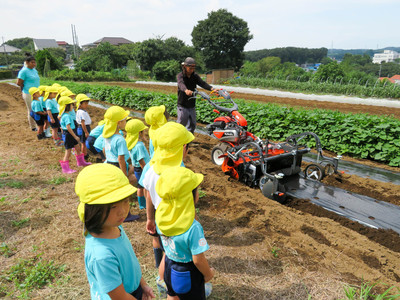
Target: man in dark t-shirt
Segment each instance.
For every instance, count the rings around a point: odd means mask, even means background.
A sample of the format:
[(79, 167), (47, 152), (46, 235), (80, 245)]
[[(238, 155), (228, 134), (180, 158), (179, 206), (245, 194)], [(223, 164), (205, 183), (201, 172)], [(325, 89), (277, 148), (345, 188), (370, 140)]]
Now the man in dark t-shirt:
[(188, 56), (182, 64), (182, 72), (177, 75), (178, 91), (177, 114), (177, 122), (181, 124), (187, 128), (190, 132), (194, 133), (196, 125), (196, 112), (195, 108), (196, 100), (195, 98), (191, 98), (195, 89), (197, 85), (207, 90), (213, 90), (212, 86), (211, 86), (201, 79), (199, 75), (195, 71), (196, 63), (194, 59)]

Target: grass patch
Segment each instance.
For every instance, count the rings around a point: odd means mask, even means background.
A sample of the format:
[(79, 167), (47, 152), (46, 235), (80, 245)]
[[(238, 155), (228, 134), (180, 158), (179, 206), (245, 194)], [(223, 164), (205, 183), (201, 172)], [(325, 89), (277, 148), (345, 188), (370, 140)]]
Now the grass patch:
[[(9, 268), (1, 278), (2, 284), (0, 290), (7, 291), (6, 296), (28, 299), (31, 292), (37, 289), (39, 289), (51, 283), (65, 270), (66, 266), (64, 265), (57, 265), (53, 260), (47, 261), (40, 257), (42, 255), (38, 254), (34, 258), (28, 259), (21, 259), (14, 265)], [(4, 289), (6, 284), (8, 288)]]
[(32, 201), (32, 197), (27, 197), (29, 198), (26, 198), (22, 200), (21, 199), (21, 203), (26, 203), (30, 201), (31, 199)]
[(397, 294), (393, 294), (395, 288), (395, 285), (385, 290), (383, 293), (379, 294), (373, 293), (373, 289), (379, 284), (377, 283), (370, 284), (369, 282), (365, 282), (358, 286), (345, 286), (344, 288), (345, 296), (344, 300), (367, 300), (371, 299), (380, 300), (393, 300), (400, 299), (400, 289), (397, 287)]
[(57, 176), (59, 177), (55, 177), (50, 180), (49, 179), (49, 184), (58, 185), (68, 182), (72, 181), (70, 180), (72, 179), (61, 176)]
[(198, 189), (199, 199), (200, 199), (206, 196), (206, 192), (204, 191), (200, 188)]
[(0, 187), (2, 188), (6, 186), (12, 188), (14, 188), (19, 189), (24, 187), (25, 186), (24, 182), (15, 180), (10, 180), (12, 181), (4, 182), (0, 183)]
[(10, 175), (8, 173), (4, 172), (0, 174), (0, 178), (8, 177)]
[(30, 218), (26, 218), (24, 219), (15, 221), (11, 221), (12, 226), (15, 227), (19, 228), (20, 229), (27, 226), (30, 220)]
[(2, 256), (9, 257), (13, 255), (15, 253), (12, 251), (16, 249), (10, 249), (10, 248), (4, 241), (0, 246), (0, 253)]

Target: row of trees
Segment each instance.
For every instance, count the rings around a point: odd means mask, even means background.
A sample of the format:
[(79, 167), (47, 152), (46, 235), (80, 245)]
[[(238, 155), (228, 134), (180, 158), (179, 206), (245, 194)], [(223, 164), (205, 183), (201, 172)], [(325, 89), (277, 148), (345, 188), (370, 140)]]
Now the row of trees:
[(307, 48), (287, 47), (282, 48), (265, 49), (253, 51), (249, 51), (245, 52), (245, 60), (252, 62), (256, 62), (266, 57), (279, 57), (282, 63), (289, 62), (293, 62), (297, 64), (312, 63), (316, 63), (321, 62), (322, 59), (327, 56), (328, 50), (327, 48), (319, 48), (311, 49)]
[(340, 81), (364, 84), (367, 82), (375, 82), (380, 77), (390, 77), (396, 74), (400, 74), (400, 64), (394, 62), (378, 64), (373, 64), (370, 56), (366, 54), (362, 55), (345, 54), (343, 58), (343, 62), (339, 63), (325, 56), (321, 61), (321, 64), (316, 72), (309, 72), (298, 66), (293, 62), (282, 62), (281, 58), (272, 56), (263, 58), (256, 62), (246, 61), (240, 70), (241, 76), (276, 78), (289, 80), (306, 81), (312, 80), (321, 81), (328, 81), (335, 82)]

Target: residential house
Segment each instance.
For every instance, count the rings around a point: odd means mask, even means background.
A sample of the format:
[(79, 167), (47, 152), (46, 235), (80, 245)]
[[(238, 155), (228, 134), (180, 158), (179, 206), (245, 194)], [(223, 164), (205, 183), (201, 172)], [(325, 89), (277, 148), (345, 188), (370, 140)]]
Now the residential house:
[(40, 50), (42, 50), (48, 48), (57, 48), (59, 47), (55, 39), (33, 39), (33, 40), (35, 51)]
[(125, 44), (132, 44), (133, 42), (124, 38), (120, 37), (104, 37), (92, 43), (98, 46), (100, 43), (104, 43), (109, 42), (111, 45), (118, 46)]
[(56, 42), (58, 46), (59, 47), (63, 49), (66, 51), (67, 49), (68, 43), (64, 41), (58, 41)]
[(5, 44), (2, 44), (0, 47), (0, 53), (11, 54), (15, 52), (21, 51), (21, 49)]
[(397, 84), (400, 85), (400, 75), (395, 75), (390, 78), (386, 77), (381, 77), (378, 79), (382, 80), (386, 79), (393, 83), (393, 84)]

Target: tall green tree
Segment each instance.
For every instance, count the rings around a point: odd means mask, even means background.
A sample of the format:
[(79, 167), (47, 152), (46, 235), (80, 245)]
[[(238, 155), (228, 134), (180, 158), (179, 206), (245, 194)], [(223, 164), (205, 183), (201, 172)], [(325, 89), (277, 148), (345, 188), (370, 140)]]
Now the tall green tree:
[(60, 70), (64, 67), (63, 66), (48, 50), (49, 49), (44, 49), (42, 50), (38, 50), (36, 53), (35, 58), (37, 63), (37, 67), (36, 68), (38, 71), (40, 75), (44, 75), (44, 70), (47, 63), (47, 69), (50, 70)]
[(221, 9), (209, 13), (207, 19), (199, 21), (197, 25), (193, 28), (192, 35), (192, 43), (196, 50), (201, 51), (207, 68), (211, 69), (224, 68), (228, 68), (232, 67), (238, 69), (241, 67), (244, 59), (243, 51), (245, 46), (253, 37), (250, 32), (246, 21), (235, 16), (225, 9)]
[(124, 57), (120, 52), (118, 52), (117, 46), (114, 46), (107, 42), (108, 43), (101, 43), (98, 47), (94, 48), (82, 53), (76, 66), (76, 70), (89, 71), (93, 70), (96, 71), (110, 71), (114, 69), (119, 68), (125, 65), (127, 60)]
[(26, 38), (18, 38), (10, 40), (7, 41), (6, 44), (20, 49), (23, 51), (30, 52), (33, 54), (34, 48), (33, 39), (28, 37), (24, 37)]

